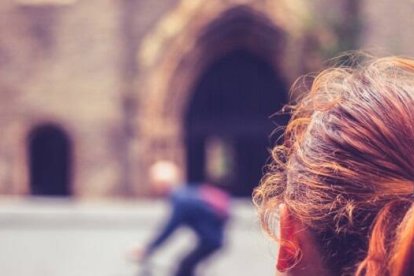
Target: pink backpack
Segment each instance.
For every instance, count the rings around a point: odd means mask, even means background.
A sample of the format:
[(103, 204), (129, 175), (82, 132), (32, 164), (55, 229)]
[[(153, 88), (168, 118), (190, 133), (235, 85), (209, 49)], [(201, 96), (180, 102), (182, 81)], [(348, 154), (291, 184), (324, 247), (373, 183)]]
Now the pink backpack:
[(229, 217), (230, 209), (230, 196), (225, 192), (220, 189), (215, 187), (211, 185), (202, 185), (200, 188), (200, 195), (201, 199), (207, 203), (209, 205), (221, 216), (225, 218)]

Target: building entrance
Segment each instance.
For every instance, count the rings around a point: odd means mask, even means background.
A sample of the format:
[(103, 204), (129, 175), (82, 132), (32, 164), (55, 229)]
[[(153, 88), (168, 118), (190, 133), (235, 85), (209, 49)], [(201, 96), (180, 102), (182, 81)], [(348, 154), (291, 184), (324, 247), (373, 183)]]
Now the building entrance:
[(185, 134), (187, 150), (187, 176), (190, 182), (196, 182), (208, 179), (215, 179), (228, 185), (234, 196), (250, 196), (261, 177), (263, 168), (269, 155), (268, 150), (270, 146), (270, 135), (275, 127), (275, 123), (284, 123), (277, 118), (271, 119), (271, 115), (278, 111), (286, 102), (286, 87), (269, 62), (247, 51), (240, 49), (229, 53), (212, 63), (202, 74), (194, 88), (187, 110), (185, 118)]

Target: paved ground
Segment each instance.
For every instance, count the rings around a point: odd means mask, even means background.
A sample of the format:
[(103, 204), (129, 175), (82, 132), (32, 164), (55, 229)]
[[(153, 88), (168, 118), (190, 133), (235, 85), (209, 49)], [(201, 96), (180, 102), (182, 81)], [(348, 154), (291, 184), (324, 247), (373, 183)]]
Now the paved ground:
[[(131, 246), (142, 244), (150, 237), (168, 211), (164, 202), (78, 202), (34, 199), (24, 200), (0, 199), (0, 275), (21, 276), (130, 276), (137, 275), (138, 267), (125, 259), (125, 254)], [(201, 276), (231, 276), (274, 275), (274, 246), (260, 231), (254, 211), (250, 203), (241, 201), (234, 204), (234, 217), (229, 226), (227, 247), (202, 268)], [(155, 276), (170, 276), (178, 258), (195, 242), (191, 233), (185, 230), (179, 230), (171, 241), (166, 244), (164, 250), (156, 254), (153, 259), (157, 266)]]

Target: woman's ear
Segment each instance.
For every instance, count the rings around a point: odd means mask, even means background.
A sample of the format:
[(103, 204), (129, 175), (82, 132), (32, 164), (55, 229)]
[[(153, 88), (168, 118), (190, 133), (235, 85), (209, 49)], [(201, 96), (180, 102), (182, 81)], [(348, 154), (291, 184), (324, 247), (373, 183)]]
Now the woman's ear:
[(294, 218), (293, 218), (285, 204), (281, 204), (279, 207), (280, 220), (279, 239), (280, 237), (279, 253), (277, 259), (277, 263), (276, 267), (278, 271), (283, 272), (288, 270), (296, 265), (300, 259), (301, 255), (301, 250), (299, 240), (298, 233), (302, 229), (298, 229), (298, 224)]
[(317, 276), (331, 275), (322, 262), (322, 257), (318, 249), (318, 246), (307, 228), (303, 225), (304, 224), (292, 215), (286, 205), (281, 204), (279, 208), (280, 220), (280, 228), (279, 232), (280, 242), (279, 252), (277, 260), (277, 269), (280, 272), (287, 272), (286, 275), (294, 276), (299, 275), (319, 275)]

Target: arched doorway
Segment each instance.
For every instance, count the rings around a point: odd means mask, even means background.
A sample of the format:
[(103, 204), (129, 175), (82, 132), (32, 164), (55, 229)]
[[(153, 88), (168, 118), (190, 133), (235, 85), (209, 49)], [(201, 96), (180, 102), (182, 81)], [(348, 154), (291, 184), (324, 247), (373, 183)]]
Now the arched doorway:
[(226, 183), (235, 196), (250, 196), (253, 189), (258, 183), (262, 174), (262, 169), (269, 154), (267, 150), (270, 146), (269, 137), (275, 126), (273, 122), (283, 124), (280, 118), (276, 118), (272, 121), (268, 118), (286, 103), (286, 88), (284, 83), (275, 71), (270, 63), (258, 56), (246, 50), (238, 49), (228, 53), (214, 62), (203, 72), (194, 88), (192, 97), (187, 108), (185, 119), (185, 135), (187, 150), (187, 168), (188, 178), (191, 183), (213, 178)]
[(71, 191), (70, 183), (71, 171), (71, 144), (69, 139), (65, 132), (59, 127), (52, 125), (44, 125), (34, 129), (29, 135), (28, 140), (29, 170), (31, 195), (52, 196), (65, 196), (70, 195)]
[[(137, 122), (139, 138), (133, 150), (140, 173), (140, 182), (150, 191), (147, 170), (156, 160), (171, 160), (178, 164), (183, 176), (188, 176), (190, 181), (205, 177), (205, 171), (215, 167), (215, 163), (226, 162), (231, 168), (232, 158), (223, 157), (237, 155), (237, 162), (246, 151), (239, 150), (243, 145), (235, 146), (233, 136), (226, 134), (217, 135), (218, 128), (206, 132), (204, 142), (202, 138), (191, 138), (200, 135), (198, 130), (191, 128), (190, 118), (196, 113), (190, 106), (203, 106), (196, 95), (197, 88), (212, 66), (236, 52), (243, 51), (268, 69), (283, 87), (282, 80), (287, 84), (294, 80), (299, 73), (300, 67), (299, 54), (303, 46), (301, 38), (305, 28), (302, 16), (307, 14), (292, 8), (292, 3), (305, 3), (301, 0), (284, 1), (255, 1), (241, 6), (234, 1), (211, 0), (198, 2), (188, 6), (191, 1), (181, 1), (177, 8), (164, 18), (143, 41), (137, 55), (140, 72), (137, 90)], [(236, 185), (236, 180), (232, 181), (234, 195), (248, 196), (258, 181), (257, 177), (248, 177), (255, 180), (242, 180), (244, 184)], [(265, 120), (270, 126), (267, 132), (263, 133), (262, 148), (264, 152), (269, 145), (269, 133), (274, 127), (269, 116), (278, 110), (279, 104), (266, 114)], [(273, 95), (282, 94), (286, 97), (287, 90), (277, 88)], [(260, 173), (268, 155), (265, 154), (260, 166), (256, 165)], [(241, 160), (236, 166), (243, 168)], [(242, 137), (235, 135), (241, 144)], [(194, 155), (190, 151), (200, 151)], [(243, 166), (251, 168), (251, 163)], [(260, 128), (259, 124), (250, 124)]]

